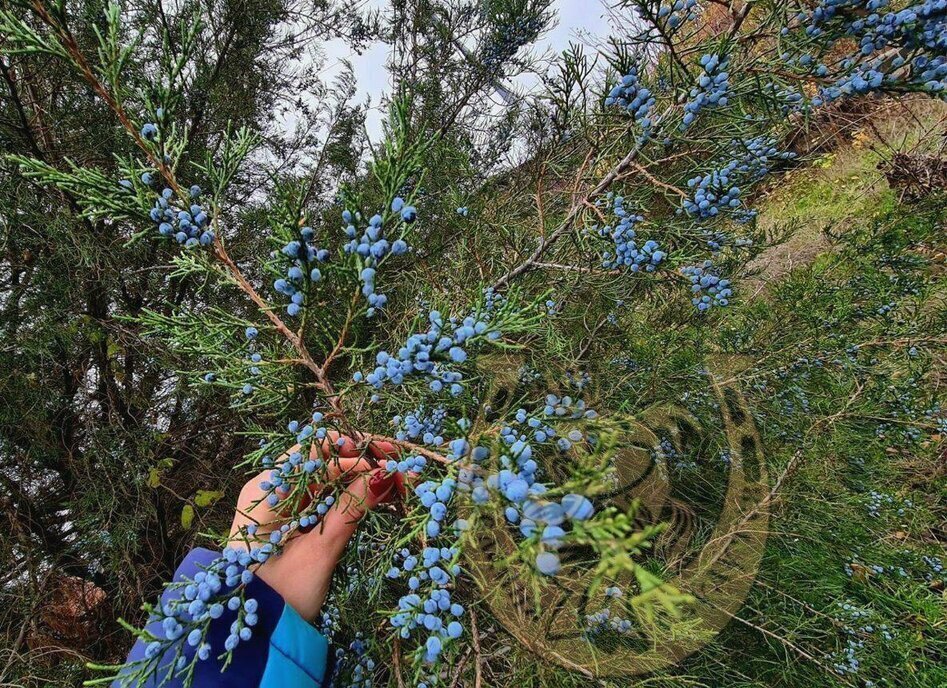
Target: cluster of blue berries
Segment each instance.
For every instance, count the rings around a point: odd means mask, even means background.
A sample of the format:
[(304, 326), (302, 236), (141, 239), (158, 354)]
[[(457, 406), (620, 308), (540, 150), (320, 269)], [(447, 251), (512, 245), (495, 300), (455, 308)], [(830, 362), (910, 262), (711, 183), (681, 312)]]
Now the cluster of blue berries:
[(693, 457), (679, 451), (668, 437), (662, 437), (657, 446), (652, 449), (652, 456), (656, 463), (662, 464), (673, 470), (680, 472), (697, 470), (698, 466)]
[[(350, 657), (354, 658), (354, 666), (352, 667), (350, 679), (347, 683), (348, 688), (373, 688), (373, 676), (376, 664), (367, 653), (368, 648), (361, 633), (357, 633), (355, 638), (348, 647)], [(337, 666), (341, 665), (347, 657), (345, 651), (339, 647), (336, 652)], [(339, 685), (334, 682), (330, 685)]]
[(617, 357), (614, 357), (608, 362), (613, 368), (626, 370), (630, 372), (636, 372), (642, 369), (642, 365), (636, 360), (627, 356), (621, 356)]
[[(262, 372), (258, 366), (263, 360), (262, 355), (256, 349), (256, 342), (259, 332), (256, 327), (250, 326), (246, 328), (244, 333), (248, 343), (247, 350), (247, 358), (249, 365), (249, 373), (254, 376), (259, 376)], [(241, 391), (245, 396), (252, 394), (255, 388), (249, 381), (243, 385)], [(217, 378), (213, 373), (209, 373), (203, 377), (206, 383), (212, 382)]]
[(463, 217), (467, 217), (469, 213), (469, 209), (465, 206), (464, 206), (456, 208), (456, 212), (457, 214)]
[(834, 84), (820, 89), (819, 94), (812, 99), (812, 105), (817, 107), (844, 97), (867, 94), (867, 93), (880, 90), (885, 82), (885, 74), (871, 67), (861, 67), (852, 70), (843, 76)]
[(441, 533), (442, 525), (448, 515), (448, 507), (457, 485), (457, 480), (452, 477), (448, 476), (443, 478), (440, 482), (428, 481), (423, 482), (414, 489), (421, 503), (428, 511), (428, 516), (425, 525), (425, 531), (429, 538), (435, 538)]
[(788, 151), (779, 151), (774, 140), (765, 136), (759, 136), (749, 139), (731, 142), (731, 152), (739, 162), (738, 172), (751, 181), (758, 181), (768, 174), (777, 161), (783, 161), (790, 160), (796, 157), (795, 153)]
[(862, 562), (857, 555), (853, 555), (850, 561), (843, 566), (843, 570), (848, 577), (854, 577), (856, 570), (862, 571), (866, 570), (872, 574), (879, 576), (897, 576), (901, 578), (908, 578), (909, 574), (903, 566), (889, 566), (873, 563)]
[[(390, 579), (407, 578), (410, 592), (399, 599), (398, 612), (393, 615), (390, 622), (398, 630), (401, 637), (407, 639), (416, 631), (426, 632), (428, 636), (420, 650), (426, 663), (436, 662), (446, 643), (463, 635), (464, 629), (460, 621), (465, 612), (464, 606), (452, 600), (449, 585), (462, 571), (456, 562), (459, 556), (459, 549), (455, 547), (428, 547), (423, 548), (420, 558), (403, 548), (394, 558), (401, 565), (392, 567), (385, 575)], [(419, 593), (423, 586), (427, 593)]]
[[(806, 105), (804, 94), (794, 86), (778, 85), (772, 82), (768, 82), (764, 87), (764, 91), (767, 92), (778, 105), (781, 113), (785, 116), (793, 113), (802, 111)], [(791, 58), (787, 58), (785, 62), (792, 63)]]
[[(582, 399), (574, 399), (568, 395), (561, 397), (554, 394), (546, 394), (543, 410), (544, 415), (558, 418), (575, 420), (582, 419), (593, 420), (598, 417), (597, 412), (587, 407), (586, 402)], [(521, 421), (519, 412), (517, 412), (517, 419), (520, 423), (525, 422), (532, 427), (536, 427), (529, 420)], [(536, 436), (536, 441), (545, 441), (540, 436)]]
[(649, 89), (641, 84), (639, 80), (637, 68), (632, 66), (627, 73), (623, 76), (618, 84), (612, 88), (605, 100), (605, 107), (616, 107), (633, 117), (635, 121), (641, 125), (644, 131), (643, 136), (646, 136), (652, 124), (649, 115), (656, 101)]
[(485, 317), (490, 317), (502, 308), (507, 302), (506, 297), (502, 294), (495, 291), (493, 287), (488, 287), (483, 290), (484, 304), (483, 313)]
[(732, 291), (729, 280), (720, 278), (714, 268), (712, 262), (708, 260), (699, 266), (689, 266), (682, 268), (682, 273), (689, 278), (691, 284), (692, 302), (701, 313), (715, 306), (724, 307), (728, 305)]
[(517, 384), (523, 386), (528, 386), (542, 379), (541, 373), (533, 367), (528, 364), (524, 364), (517, 370)]
[(742, 191), (739, 184), (750, 184), (758, 181), (768, 174), (777, 161), (791, 160), (794, 156), (793, 152), (780, 152), (772, 140), (766, 137), (761, 136), (750, 139), (733, 141), (730, 146), (730, 153), (733, 157), (724, 165), (703, 175), (698, 175), (688, 180), (687, 186), (695, 191), (693, 198), (684, 199), (681, 207), (676, 211), (702, 220), (715, 217), (722, 212), (737, 213), (737, 220), (745, 219), (749, 216), (747, 212), (742, 212)]
[(943, 38), (947, 33), (947, 6), (943, 0), (929, 0), (911, 5), (893, 7), (888, 0), (822, 0), (812, 10), (800, 12), (796, 18), (808, 37), (830, 36), (829, 47), (833, 45), (837, 35), (857, 42), (856, 52), (840, 62), (840, 73), (835, 83), (822, 89), (811, 103), (816, 106), (847, 96), (869, 93), (890, 86), (910, 85), (936, 95), (943, 95), (947, 89), (947, 44)]
[[(173, 190), (167, 187), (162, 190), (149, 214), (150, 218), (156, 225), (160, 235), (170, 237), (189, 248), (199, 245), (208, 246), (213, 243), (214, 234), (209, 225), (210, 221), (208, 214), (197, 201), (201, 193), (200, 187), (196, 185), (190, 187), (189, 194), (193, 203), (186, 209), (173, 204)], [(150, 186), (155, 183), (154, 175), (146, 171), (141, 177), (142, 183)]]
[[(566, 383), (572, 388), (580, 392), (584, 390), (592, 381), (590, 374), (584, 370), (575, 372), (571, 370), (566, 370)], [(620, 307), (624, 305), (624, 303), (621, 299), (616, 302), (616, 307)]]
[(682, 211), (703, 220), (717, 216), (723, 210), (732, 210), (740, 208), (742, 204), (741, 197), (742, 192), (740, 187), (731, 184), (731, 177), (737, 169), (739, 164), (737, 160), (732, 160), (721, 168), (715, 169), (704, 175), (699, 175), (688, 180), (688, 187), (695, 190), (693, 198), (685, 198), (678, 213)]
[[(260, 482), (260, 486), (266, 493), (266, 503), (272, 507), (277, 505), (280, 501), (291, 493), (293, 487), (299, 484), (307, 486), (314, 482), (313, 474), (322, 469), (325, 463), (320, 458), (304, 460), (302, 452), (297, 451), (290, 454), (287, 460), (275, 466), (266, 479)], [(318, 524), (321, 519), (335, 503), (335, 496), (327, 495), (312, 503), (308, 508), (308, 513), (300, 515), (297, 523), (285, 524), (271, 533), (270, 539), (273, 544), (280, 544), (291, 531), (294, 525), (304, 528)]]
[[(888, 625), (883, 623), (877, 624), (872, 622), (872, 613), (849, 602), (839, 602), (837, 606), (837, 621), (846, 635), (845, 644), (841, 650), (828, 654), (827, 658), (834, 670), (840, 675), (855, 674), (859, 672), (862, 667), (858, 656), (865, 644), (863, 639), (867, 636), (875, 635), (886, 642), (893, 641), (895, 637)], [(869, 680), (865, 680), (864, 685), (869, 686), (875, 685)]]
[[(314, 411), (310, 420), (304, 423), (294, 420), (289, 422), (286, 427), (291, 442), (300, 445), (298, 449), (279, 459), (265, 454), (260, 460), (263, 467), (271, 469), (266, 478), (259, 483), (266, 502), (271, 508), (291, 498), (294, 494), (309, 495), (308, 487), (324, 478), (326, 463), (319, 455), (313, 457), (311, 450), (315, 442), (321, 444), (329, 432), (324, 425), (325, 415), (320, 411)], [(270, 535), (270, 543), (277, 546), (298, 526), (303, 528), (316, 525), (335, 503), (335, 496), (328, 494), (311, 501), (304, 511), (298, 512), (296, 520), (283, 524)], [(341, 447), (345, 440), (339, 437), (334, 448)], [(257, 529), (252, 526), (251, 536)]]
[(727, 70), (729, 63), (729, 56), (720, 56), (716, 54), (703, 54), (699, 61), (702, 71), (697, 83), (690, 91), (690, 100), (684, 105), (684, 115), (680, 126), (681, 130), (685, 130), (693, 123), (700, 111), (707, 107), (726, 106), (728, 102), (729, 74)]
[(715, 231), (713, 232), (705, 232), (705, 240), (707, 241), (708, 247), (712, 253), (719, 253), (728, 242), (729, 237), (725, 232), (719, 231)]
[(499, 331), (492, 328), (488, 320), (469, 316), (458, 322), (456, 318), (448, 319), (446, 328), (444, 319), (439, 311), (431, 311), (428, 317), (430, 325), (426, 332), (412, 334), (394, 356), (385, 351), (377, 352), (375, 369), (366, 375), (357, 371), (352, 378), (356, 382), (364, 382), (380, 390), (385, 384), (402, 385), (410, 376), (423, 375), (430, 378), (429, 387), (435, 393), (447, 388), (454, 397), (463, 392), (461, 373), (448, 369), (447, 363), (462, 364), (467, 360), (468, 354), (466, 347), (484, 337), (488, 340), (496, 340), (501, 336)]
[(538, 16), (525, 16), (519, 15), (512, 22), (503, 18), (487, 41), (483, 49), (481, 60), (488, 70), (495, 70), (518, 52), (520, 48), (534, 40), (543, 26), (542, 19)]
[(610, 608), (606, 607), (598, 612), (587, 615), (585, 620), (586, 626), (584, 633), (587, 637), (598, 635), (607, 631), (611, 631), (620, 634), (627, 634), (632, 628), (632, 621), (626, 618), (620, 617), (613, 617)]
[(412, 412), (408, 413), (403, 417), (399, 415), (392, 417), (392, 423), (397, 429), (394, 437), (400, 440), (414, 440), (421, 438), (425, 444), (437, 446), (441, 445), (444, 441), (440, 434), (448, 413), (444, 407), (433, 408), (429, 415), (426, 415), (425, 409), (421, 407)]
[(608, 603), (599, 611), (585, 616), (585, 637), (592, 637), (609, 631), (620, 634), (626, 634), (631, 631), (633, 625), (631, 620), (618, 615), (613, 615), (611, 605), (615, 601), (623, 599), (623, 593), (618, 586), (610, 586), (605, 589), (605, 595)]
[[(557, 574), (560, 568), (560, 561), (557, 551), (562, 545), (567, 534), (563, 526), (568, 520), (583, 521), (593, 517), (594, 507), (586, 497), (576, 494), (567, 494), (558, 501), (550, 501), (543, 497), (548, 488), (537, 479), (538, 465), (533, 457), (535, 450), (533, 442), (542, 443), (556, 439), (557, 431), (541, 417), (531, 415), (519, 408), (512, 423), (501, 428), (500, 439), (505, 447), (499, 458), (499, 470), (485, 475), (464, 469), (459, 475), (460, 484), (471, 490), (471, 501), (479, 506), (489, 503), (494, 496), (500, 499), (506, 521), (525, 538), (534, 538), (539, 548), (535, 561), (536, 569), (542, 574), (551, 576)], [(560, 398), (549, 394), (542, 416), (575, 419), (596, 417), (595, 412), (568, 397)], [(562, 451), (568, 450), (573, 443), (584, 440), (583, 432), (573, 428), (565, 437), (558, 438), (557, 447)], [(482, 461), (490, 452), (478, 446), (472, 453), (473, 461)]]
[(310, 227), (306, 226), (299, 229), (298, 236), (287, 242), (276, 255), (281, 255), (288, 261), (284, 276), (274, 281), (274, 290), (290, 298), (290, 303), (286, 307), (286, 313), (291, 316), (297, 316), (304, 306), (310, 282), (319, 282), (322, 278), (322, 273), (318, 265), (329, 260), (329, 251), (324, 248), (317, 248), (310, 243), (315, 239), (315, 231)]
[[(519, 408), (514, 416), (515, 424), (522, 426), (524, 425), (529, 429), (525, 431), (530, 434), (532, 439), (540, 443), (545, 442), (557, 436), (556, 430), (545, 422), (545, 420), (527, 413), (526, 409)], [(500, 430), (503, 438), (516, 436), (513, 426), (506, 426)], [(550, 399), (558, 399), (554, 395), (550, 395)]]
[(509, 503), (504, 512), (506, 520), (526, 538), (536, 538), (541, 548), (535, 559), (535, 567), (542, 575), (553, 576), (560, 572), (561, 562), (557, 551), (561, 547), (567, 534), (563, 526), (568, 521), (586, 521), (594, 515), (594, 506), (586, 497), (573, 493), (565, 495), (558, 502), (545, 500), (540, 497), (545, 491), (543, 483), (534, 483), (524, 490), (525, 479), (504, 470), (497, 475), (496, 486)]
[(704, 233), (704, 239), (713, 254), (718, 253), (728, 246), (736, 248), (744, 248), (753, 246), (753, 240), (746, 237), (734, 237), (723, 231), (717, 230), (711, 231), (707, 229)]
[[(211, 657), (212, 652), (232, 652), (242, 642), (249, 641), (258, 622), (258, 601), (245, 595), (245, 588), (255, 577), (248, 567), (266, 561), (274, 550), (271, 545), (265, 544), (247, 551), (229, 548), (195, 574), (170, 584), (168, 589), (180, 591), (180, 595), (156, 609), (163, 635), (150, 641), (145, 648), (145, 660), (152, 660), (177, 647), (175, 669), (182, 670), (194, 661), (205, 661)], [(219, 619), (227, 614), (233, 618), (229, 633), (224, 640), (222, 648), (213, 648), (204, 632), (210, 620)]]
[[(361, 256), (365, 262), (359, 276), (362, 286), (362, 293), (367, 299), (369, 306), (366, 315), (371, 317), (387, 303), (387, 296), (377, 293), (375, 287), (376, 268), (387, 255), (403, 255), (409, 251), (409, 245), (401, 238), (397, 238), (392, 241), (385, 237), (383, 229), (384, 218), (379, 214), (372, 216), (360, 236), (355, 225), (361, 220), (361, 213), (344, 210), (342, 217), (347, 224), (345, 232), (350, 239), (343, 247), (345, 252)], [(410, 224), (416, 220), (417, 214), (415, 207), (406, 204), (402, 198), (398, 197), (392, 201), (391, 211), (399, 216), (403, 223)]]
[[(447, 414), (438, 407), (429, 416), (422, 410), (394, 418), (400, 438), (420, 439), (427, 444), (448, 446), (447, 458), (458, 463), (457, 474), (426, 480), (415, 487), (414, 493), (428, 514), (423, 526), (428, 539), (443, 536), (455, 494), (459, 490), (470, 493), (474, 504), (485, 504), (495, 493), (510, 502), (507, 514), (523, 512), (531, 514), (534, 527), (545, 526), (538, 543), (542, 550), (536, 560), (537, 570), (548, 575), (556, 574), (560, 561), (555, 553), (566, 533), (560, 525), (568, 518), (583, 520), (590, 518), (594, 511), (591, 502), (578, 495), (568, 495), (559, 502), (527, 501), (527, 495), (539, 496), (546, 488), (535, 481), (537, 466), (529, 439), (544, 442), (557, 436), (555, 430), (541, 419), (530, 417), (522, 408), (517, 414), (516, 425), (524, 425), (529, 435), (506, 427), (501, 430), (501, 438), (509, 448), (500, 460), (503, 470), (493, 474), (479, 467), (490, 455), (489, 447), (473, 447), (463, 436), (445, 442), (441, 434)], [(458, 564), (459, 548), (455, 545), (448, 547), (427, 546), (418, 557), (405, 548), (395, 556), (395, 563), (385, 575), (390, 579), (406, 579), (408, 591), (400, 600), (391, 621), (405, 639), (417, 631), (428, 634), (419, 650), (419, 658), (428, 663), (434, 663), (450, 641), (459, 637), (465, 632), (460, 620), (464, 613), (463, 606), (452, 601), (449, 589), (461, 570)], [(544, 411), (546, 415), (575, 419), (596, 417), (582, 402), (550, 396)], [(465, 520), (456, 519), (451, 530), (456, 538), (469, 527)], [(412, 470), (391, 459), (385, 467), (389, 470)], [(471, 423), (462, 418), (455, 425), (462, 431), (467, 432)], [(574, 442), (582, 439), (582, 433), (573, 430), (569, 436)]]
[(858, 653), (864, 646), (864, 641), (857, 638), (850, 637), (846, 639), (846, 644), (840, 651), (830, 654), (827, 658), (833, 668), (839, 675), (854, 674), (860, 670), (860, 661), (858, 657)]
[(617, 219), (614, 226), (607, 225), (598, 230), (600, 236), (611, 240), (614, 244), (614, 255), (610, 252), (603, 252), (603, 266), (610, 269), (624, 267), (635, 273), (640, 271), (653, 272), (666, 256), (665, 252), (660, 250), (657, 242), (650, 239), (639, 246), (636, 240), (635, 226), (643, 220), (643, 216), (628, 211), (624, 205), (624, 197), (614, 195), (612, 210)]
[(930, 569), (924, 575), (926, 580), (931, 581), (937, 578), (942, 578), (941, 574), (945, 573), (945, 568), (942, 560), (938, 556), (923, 555), (921, 558), (922, 562)]
[(914, 508), (913, 502), (909, 499), (900, 501), (891, 495), (879, 492), (875, 490), (871, 490), (867, 496), (866, 503), (866, 507), (870, 516), (876, 518), (880, 516), (883, 509), (893, 508), (898, 516), (902, 516), (906, 515), (908, 509)]
[[(799, 68), (806, 73), (810, 73), (818, 77), (826, 77), (828, 73), (828, 66), (823, 63), (819, 62), (809, 53), (804, 53), (795, 58), (791, 53), (783, 51), (779, 56), (780, 60), (787, 66), (794, 66)], [(780, 30), (782, 35), (789, 35), (789, 29), (786, 27)]]
[(876, 309), (876, 314), (881, 315), (886, 315), (894, 310), (897, 306), (897, 302), (892, 301), (883, 305)]
[(699, 10), (697, 0), (677, 0), (672, 4), (662, 4), (658, 6), (657, 16), (660, 20), (666, 18), (667, 26), (671, 29), (676, 29), (684, 23), (693, 19), (697, 16)]
[(331, 643), (335, 637), (341, 630), (342, 626), (341, 619), (341, 610), (331, 596), (326, 601), (320, 614), (314, 623), (317, 629)]

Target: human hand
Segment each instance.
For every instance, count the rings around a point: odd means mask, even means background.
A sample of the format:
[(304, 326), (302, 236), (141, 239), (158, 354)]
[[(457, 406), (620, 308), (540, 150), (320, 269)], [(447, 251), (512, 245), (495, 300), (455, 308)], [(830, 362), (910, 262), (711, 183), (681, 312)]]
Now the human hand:
[[(339, 434), (331, 431), (321, 445), (313, 443), (310, 452), (310, 459), (320, 458), (328, 463), (328, 481), (341, 483), (346, 486), (316, 526), (297, 529), (284, 544), (281, 554), (272, 556), (253, 571), (305, 619), (312, 621), (318, 616), (328, 591), (332, 574), (349, 540), (366, 511), (403, 493), (404, 485), (400, 472), (388, 473), (377, 463), (398, 453), (395, 446), (387, 442), (372, 442), (362, 451), (350, 437), (342, 437), (344, 444), (338, 445)], [(230, 534), (229, 547), (248, 550), (251, 546), (268, 542), (270, 533), (287, 519), (279, 503), (270, 507), (260, 483), (268, 478), (271, 471), (267, 470), (248, 481), (241, 490)], [(314, 484), (309, 488), (309, 495), (318, 497), (326, 485)], [(249, 538), (246, 533), (246, 525), (257, 524), (256, 532)], [(301, 449), (297, 444), (288, 451), (286, 456)]]

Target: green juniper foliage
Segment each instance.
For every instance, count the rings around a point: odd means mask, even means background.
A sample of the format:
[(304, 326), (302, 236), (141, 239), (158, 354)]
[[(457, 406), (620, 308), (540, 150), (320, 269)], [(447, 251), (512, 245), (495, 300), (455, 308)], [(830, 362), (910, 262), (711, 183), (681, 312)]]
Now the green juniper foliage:
[[(681, 404), (696, 426), (729, 433), (720, 417), (762, 429), (744, 449), (648, 430), (646, 452), (679, 489), (671, 501), (706, 505), (722, 496), (713, 479), (774, 445), (775, 487), (742, 516), (768, 511), (784, 481), (804, 470), (806, 456), (848, 440), (874, 452), (883, 440), (923, 454), (945, 430), (936, 398), (917, 383), (936, 375), (945, 324), (939, 284), (917, 246), (936, 243), (936, 210), (846, 235), (837, 258), (786, 279), (766, 300), (752, 301), (739, 285), (770, 241), (752, 201), (769, 174), (798, 160), (783, 144), (837, 105), (871, 94), (947, 94), (944, 3), (891, 6), (880, 0), (827, 1), (805, 9), (781, 1), (742, 6), (721, 19), (711, 3), (620, 2), (609, 45), (594, 56), (574, 47), (552, 63), (538, 97), (517, 97), (507, 79), (538, 67), (524, 51), (555, 18), (545, 2), (402, 3), (368, 16), (324, 2), (303, 12), (293, 3), (122, 6), (35, 0), (0, 10), (4, 57), (4, 326), (3, 509), (11, 523), (3, 624), (35, 618), (49, 589), (69, 599), (105, 594), (116, 619), (146, 644), (145, 658), (126, 666), (68, 659), (90, 684), (190, 680), (199, 661), (229, 662), (257, 625), (256, 602), (245, 593), (255, 565), (275, 556), (298, 528), (317, 526), (342, 489), (331, 484), (310, 501), (330, 466), (310, 450), (337, 431), (364, 448), (390, 441), (401, 453), (378, 467), (419, 476), (401, 512), (373, 512), (349, 551), (319, 625), (339, 649), (338, 681), (444, 686), (483, 669), (481, 633), (500, 624), (519, 642), (510, 655), (538, 651), (488, 594), (492, 575), (522, 587), (528, 608), (541, 617), (551, 592), (570, 591), (583, 605), (567, 622), (590, 656), (633, 656), (671, 642), (694, 648), (708, 641), (699, 589), (688, 590), (673, 519), (617, 492), (628, 437), (669, 403)], [(376, 38), (390, 43), (395, 87), (381, 144), (367, 145), (350, 73), (329, 88), (311, 75), (320, 40), (339, 35), (357, 50)], [(228, 548), (196, 579), (170, 584), (180, 599), (163, 607), (150, 602), (195, 533), (220, 542), (230, 488), (267, 468), (266, 501), (286, 514), (265, 537), (244, 526), (249, 551)], [(891, 575), (922, 582), (910, 594), (924, 598), (943, 577), (939, 558), (921, 552), (905, 567), (859, 544), (835, 589)], [(814, 672), (847, 681), (876, 637), (858, 613), (833, 624), (845, 629), (830, 651), (790, 647)], [(740, 677), (731, 677), (725, 637), (684, 666), (708, 680), (773, 681), (769, 655), (742, 650)], [(82, 646), (85, 658), (122, 661), (124, 641), (102, 633)], [(226, 605), (239, 616), (223, 647), (211, 646), (205, 630)], [(550, 660), (581, 676), (612, 677), (612, 663), (580, 665), (550, 650)], [(3, 674), (17, 666), (44, 631), (23, 627)], [(763, 576), (795, 555), (782, 537), (763, 557)], [(878, 622), (883, 638), (937, 654), (943, 643), (910, 640)], [(870, 515), (907, 503), (875, 490), (864, 499)], [(719, 541), (704, 525), (691, 523), (697, 543)], [(939, 670), (923, 668), (917, 685), (936, 685)], [(275, 118), (293, 112), (300, 123), (290, 132)], [(502, 112), (482, 107), (491, 93), (501, 94)], [(378, 660), (400, 655), (399, 676)], [(579, 681), (550, 668), (548, 681)], [(741, 384), (755, 407), (733, 399)], [(815, 546), (801, 560), (829, 557)]]

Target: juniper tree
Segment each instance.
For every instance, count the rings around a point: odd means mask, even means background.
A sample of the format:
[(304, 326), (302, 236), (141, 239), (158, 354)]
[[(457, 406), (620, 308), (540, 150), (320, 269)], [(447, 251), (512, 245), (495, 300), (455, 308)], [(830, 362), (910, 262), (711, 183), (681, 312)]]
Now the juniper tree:
[[(234, 467), (272, 470), (262, 487), (271, 506), (281, 505), (286, 519), (245, 529), (248, 552), (227, 548), (199, 579), (179, 582), (181, 604), (145, 610), (162, 620), (163, 636), (139, 630), (149, 648), (145, 660), (121, 670), (129, 685), (155, 673), (189, 675), (195, 663), (215, 657), (225, 664), (254, 631), (255, 611), (243, 592), (255, 565), (275, 556), (298, 528), (316, 525), (338, 494), (330, 484), (310, 501), (309, 486), (324, 481), (328, 465), (312, 447), (339, 431), (367, 450), (376, 442), (391, 442), (402, 453), (379, 468), (419, 476), (405, 514), (372, 524), (337, 592), (338, 598), (380, 601), (391, 630), (372, 640), (374, 648), (399, 639), (417, 685), (436, 685), (465, 632), (465, 555), (484, 531), (508, 531), (517, 548), (504, 564), (537, 592), (582, 568), (592, 572), (587, 596), (625, 599), (612, 630), (626, 635), (661, 608), (677, 614), (689, 599), (641, 564), (642, 553), (661, 526), (635, 524), (634, 512), (594, 502), (607, 490), (622, 419), (598, 413), (577, 395), (529, 390), (504, 404), (489, 398), (490, 380), (475, 361), (491, 352), (534, 347), (577, 291), (549, 293), (547, 271), (604, 272), (633, 309), (690, 298), (688, 317), (711, 317), (735, 296), (730, 274), (743, 264), (755, 234), (748, 192), (775, 167), (793, 157), (779, 149), (780, 136), (829, 101), (876, 91), (944, 93), (944, 7), (930, 3), (896, 12), (873, 0), (874, 19), (862, 19), (863, 3), (853, 0), (797, 13), (781, 2), (738, 10), (721, 33), (708, 35), (696, 21), (706, 9), (693, 2), (627, 4), (635, 31), (614, 36), (596, 97), (556, 103), (559, 118), (587, 125), (547, 143), (522, 171), (537, 188), (535, 209), (512, 203), (489, 217), (450, 188), (470, 188), (464, 179), (431, 182), (430, 154), (445, 132), (428, 113), (414, 120), (412, 89), (432, 81), (413, 77), (392, 103), (384, 140), (364, 173), (333, 189), (303, 176), (277, 174), (256, 199), (244, 181), (259, 164), (260, 137), (249, 127), (227, 128), (213, 149), (191, 154), (177, 87), (183, 72), (173, 59), (139, 83), (123, 81), (124, 25), (118, 8), (108, 9), (105, 29), (96, 33), (97, 62), (73, 41), (67, 13), (35, 2), (30, 23), (6, 11), (2, 22), (14, 53), (49, 56), (75, 67), (134, 144), (106, 172), (87, 164), (53, 164), (34, 155), (11, 156), (21, 174), (71, 195), (80, 216), (106, 226), (129, 245), (168, 252), (168, 285), (189, 284), (202, 298), (142, 305), (131, 319), (146, 341), (161, 341), (188, 366), (173, 374), (196, 398), (225, 398), (246, 423), (241, 435), (257, 442)], [(489, 2), (508, 28), (523, 19), (524, 33), (483, 26), (487, 50), (472, 61), (472, 94), (493, 84), (477, 78), (512, 58), (542, 25), (539, 5)], [(240, 614), (224, 647), (210, 647), (201, 630), (224, 604)], [(574, 52), (559, 94), (586, 85), (593, 70)], [(430, 246), (430, 236), (456, 234), (479, 225), (497, 228), (499, 237), (480, 230), (472, 241)], [(542, 186), (547, 165), (561, 178), (575, 173), (570, 193)], [(853, 35), (861, 47), (836, 60), (832, 51)], [(188, 60), (193, 23), (181, 38), (182, 59)], [(330, 605), (322, 624), (329, 634), (339, 625)], [(435, 264), (437, 281), (423, 278)], [(367, 647), (355, 648), (357, 666)]]
[[(198, 523), (181, 525), (182, 497), (193, 502), (195, 483), (212, 496), (229, 485), (230, 471), (218, 471), (211, 459), (215, 452), (243, 451), (236, 416), (212, 396), (200, 396), (173, 375), (182, 360), (140, 337), (139, 326), (128, 319), (148, 308), (171, 309), (175, 304), (204, 302), (197, 282), (167, 280), (166, 251), (154, 245), (127, 245), (110, 220), (82, 216), (75, 189), (48, 190), (25, 178), (6, 156), (18, 154), (68, 170), (69, 161), (114, 176), (117, 158), (128, 156), (133, 147), (104, 103), (74, 69), (45, 53), (12, 54), (3, 49), (0, 131), (4, 156), (2, 163), (2, 391), (0, 458), (4, 569), (17, 577), (3, 592), (3, 644), (23, 659), (5, 666), (4, 681), (20, 668), (38, 675), (67, 660), (34, 660), (27, 649), (45, 641), (74, 648), (88, 657), (118, 656), (126, 651), (127, 640), (114, 632), (113, 615), (136, 618), (142, 594), (150, 597), (171, 572)], [(238, 12), (226, 3), (203, 3), (187, 12), (172, 12), (160, 3), (126, 3), (119, 42), (150, 31), (123, 60), (122, 79), (129, 84), (150, 78), (156, 68), (180, 58), (189, 78), (175, 95), (188, 126), (186, 159), (200, 158), (216, 148), (227, 123), (259, 133), (273, 150), (308, 150), (312, 144), (274, 125), (274, 104), (304, 89), (326, 90), (322, 83), (287, 72), (287, 58), (301, 50), (293, 35), (277, 30), (294, 7), (287, 3), (256, 3)], [(351, 175), (350, 159), (358, 157), (360, 108), (312, 110), (310, 126), (333, 122), (333, 155), (324, 167), (326, 174)], [(74, 589), (77, 578), (105, 592), (109, 602), (85, 617), (78, 604), (75, 635), (58, 636), (44, 621), (60, 613), (46, 602)], [(99, 33), (108, 31), (102, 2), (69, 4), (70, 30), (79, 49), (95, 56)], [(372, 26), (327, 5), (302, 23), (318, 36), (351, 24), (355, 41)], [(248, 169), (236, 183), (249, 189), (260, 183), (259, 173)], [(24, 4), (11, 11), (42, 32)], [(193, 10), (204, 16), (203, 28), (190, 35)]]

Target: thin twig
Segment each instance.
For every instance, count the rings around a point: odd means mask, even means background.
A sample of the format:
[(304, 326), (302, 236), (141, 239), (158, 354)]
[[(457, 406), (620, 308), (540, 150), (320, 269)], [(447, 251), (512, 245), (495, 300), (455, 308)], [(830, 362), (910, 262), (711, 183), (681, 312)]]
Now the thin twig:
[(425, 457), (444, 464), (453, 464), (464, 465), (456, 461), (452, 461), (441, 454), (422, 446), (406, 441), (382, 435), (374, 434), (359, 434), (360, 438), (366, 447), (374, 442), (386, 442), (392, 444), (408, 451)]
[(561, 264), (555, 263), (537, 262), (534, 267), (541, 268), (556, 269), (566, 271), (571, 271), (603, 275), (614, 275), (621, 274), (621, 271), (616, 269), (612, 270), (599, 269), (586, 267)]
[(477, 616), (475, 611), (472, 606), (469, 611), (471, 619), (471, 634), (473, 647), (475, 658), (475, 677), (474, 688), (481, 688), (482, 682), (482, 656), (477, 623)]
[(807, 660), (813, 663), (831, 675), (851, 685), (854, 685), (846, 678), (841, 676), (821, 661), (791, 641), (761, 626), (755, 624), (734, 614), (728, 610), (712, 602), (708, 602), (714, 607), (732, 619), (777, 641), (791, 649), (802, 658)]
[(400, 658), (401, 653), (400, 650), (400, 639), (396, 634), (393, 639), (392, 662), (392, 666), (397, 682), (398, 688), (405, 688), (405, 687), (401, 673)]
[(632, 163), (632, 167), (638, 172), (645, 176), (652, 184), (670, 191), (677, 194), (683, 198), (687, 198), (688, 194), (681, 189), (677, 187), (660, 180), (653, 175), (644, 167), (637, 163)]
[(461, 679), (464, 668), (472, 653), (472, 648), (468, 648), (459, 661), (456, 668), (454, 678), (451, 683), (450, 688), (457, 688)]
[[(523, 263), (512, 269), (496, 281), (492, 286), (493, 290), (498, 290), (520, 275), (532, 269), (548, 249), (564, 235), (570, 232), (587, 204), (591, 204), (596, 198), (606, 191), (619, 176), (630, 167), (643, 148), (644, 140), (640, 140), (617, 165), (608, 172), (595, 187), (584, 196), (580, 202), (574, 203), (559, 226), (547, 237), (541, 237), (536, 248)], [(665, 115), (667, 111), (655, 119), (654, 127), (658, 126)]]

